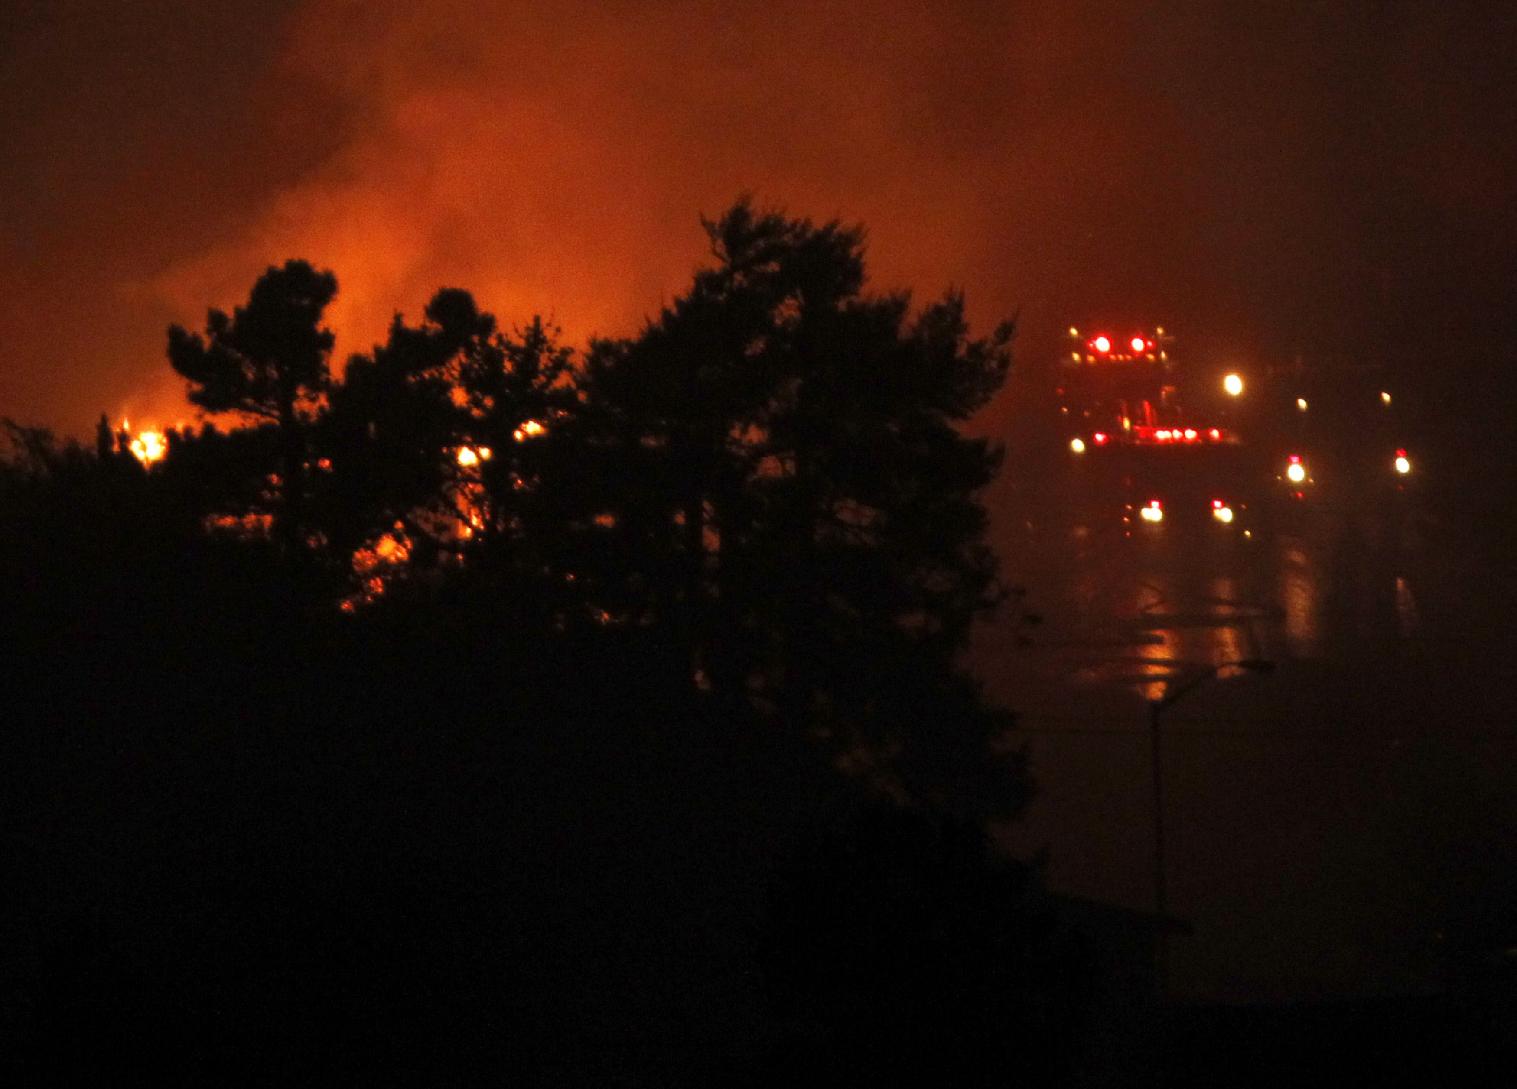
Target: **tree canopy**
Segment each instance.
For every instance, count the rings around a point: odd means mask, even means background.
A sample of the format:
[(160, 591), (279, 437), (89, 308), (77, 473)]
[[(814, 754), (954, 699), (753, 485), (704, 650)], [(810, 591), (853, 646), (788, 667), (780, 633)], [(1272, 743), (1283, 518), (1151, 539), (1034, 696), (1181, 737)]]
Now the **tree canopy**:
[(246, 305), (235, 308), (231, 316), (218, 309), (209, 310), (204, 335), (171, 325), (168, 336), (168, 355), (173, 368), (190, 381), (188, 400), (212, 413), (233, 412), (285, 425), (313, 406), (328, 384), (328, 358), (334, 343), (334, 334), (320, 324), (324, 311), (337, 292), (337, 278), (329, 271), (318, 271), (305, 261), (292, 260), (279, 267), (271, 267), (256, 281)]
[[(39, 708), (0, 737), (0, 765), (18, 772), (16, 803), (42, 847), (80, 875), (45, 901), (51, 942), (26, 985), (45, 1024), (124, 1025), (109, 1046), (147, 1062), (188, 1003), (200, 1067), (221, 1083), (267, 1084), (317, 1069), (343, 1039), (384, 1077), (403, 1040), (450, 1040), (436, 1082), (468, 1081), (458, 1062), (535, 1069), (557, 1084), (553, 1035), (664, 1062), (644, 1028), (675, 1025), (729, 1050), (713, 1061), (726, 1073), (756, 1049), (816, 1066), (889, 1069), (900, 1044), (931, 1069), (950, 1026), (968, 1072), (977, 1054), (1011, 1062), (1004, 1018), (1041, 1017), (1037, 930), (1019, 943), (1033, 872), (994, 856), (983, 823), (1016, 813), (1029, 791), (1010, 713), (988, 701), (960, 660), (972, 623), (1002, 597), (977, 494), (997, 469), (998, 450), (959, 429), (1006, 375), (1011, 328), (971, 337), (957, 294), (924, 304), (868, 288), (863, 231), (739, 204), (705, 224), (712, 252), (684, 291), (632, 335), (572, 350), (549, 320), (499, 321), (462, 288), (444, 288), (334, 376), (325, 314), (336, 278), (298, 260), (267, 270), (232, 314), (211, 310), (203, 332), (169, 329), (168, 356), (196, 404), (227, 422), (165, 433), (166, 457), (145, 465), (105, 423), (91, 451), (12, 427), (0, 484), (0, 603), (17, 629), (6, 705)], [(983, 966), (964, 1002), (938, 1001), (962, 974), (931, 967), (944, 959)], [(95, 990), (117, 1003), (98, 1016), (69, 1003)], [(802, 1050), (776, 1045), (799, 1015), (808, 1021)], [(60, 1057), (34, 1047), (18, 1069), (53, 1069)], [(851, 929), (854, 940), (820, 962), (809, 951)], [(242, 1048), (244, 1024), (271, 1035), (269, 1047)], [(952, 1027), (966, 1008), (1002, 1011)]]
[(204, 336), (173, 325), (168, 330), (168, 356), (172, 367), (189, 381), (188, 400), (212, 414), (232, 413), (270, 424), (276, 429), (278, 498), (271, 512), (288, 551), (297, 552), (304, 530), (308, 447), (306, 431), (329, 386), (328, 359), (336, 337), (320, 322), (338, 287), (331, 271), (318, 271), (306, 261), (291, 260), (279, 267), (269, 267), (253, 286), (247, 305), (235, 308), (231, 316), (215, 308), (208, 312)]

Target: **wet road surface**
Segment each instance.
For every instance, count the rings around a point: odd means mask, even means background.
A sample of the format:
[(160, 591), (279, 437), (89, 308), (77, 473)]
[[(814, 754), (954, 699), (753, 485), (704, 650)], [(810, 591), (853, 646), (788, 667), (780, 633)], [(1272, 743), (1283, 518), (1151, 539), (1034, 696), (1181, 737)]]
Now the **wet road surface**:
[(1506, 712), (1517, 648), (1510, 629), (1511, 577), (1454, 529), (1435, 523), (1414, 503), (1315, 504), (1245, 536), (1220, 527), (1147, 526), (1128, 537), (1114, 519), (1094, 525), (1044, 496), (1033, 505), (1009, 490), (990, 498), (1004, 574), (1028, 593), (978, 634), (974, 662), (994, 696), (1018, 711), (1038, 788), (1028, 813), (1004, 834), (1018, 854), (1048, 853), (1049, 881), (1058, 890), (1149, 910), (1155, 905), (1153, 768), (1147, 702), (1229, 661), (1266, 658), (1276, 666), (1267, 676), (1228, 670), (1192, 689), (1163, 713), (1162, 772), (1169, 909), (1193, 928), (1171, 951), (1171, 993), (1183, 999), (1256, 999), (1393, 992), (1436, 987), (1448, 974), (1452, 949), (1481, 935), (1496, 904), (1516, 906), (1517, 734)]

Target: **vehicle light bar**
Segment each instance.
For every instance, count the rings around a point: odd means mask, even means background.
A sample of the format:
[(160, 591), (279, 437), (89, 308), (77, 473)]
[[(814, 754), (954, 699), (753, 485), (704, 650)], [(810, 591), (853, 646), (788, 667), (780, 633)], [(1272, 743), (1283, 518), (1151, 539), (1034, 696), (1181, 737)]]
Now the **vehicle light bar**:
[(1230, 440), (1230, 434), (1222, 429), (1214, 427), (1203, 429), (1191, 427), (1177, 428), (1136, 425), (1132, 429), (1133, 442), (1141, 443), (1169, 443), (1192, 444), (1225, 442)]

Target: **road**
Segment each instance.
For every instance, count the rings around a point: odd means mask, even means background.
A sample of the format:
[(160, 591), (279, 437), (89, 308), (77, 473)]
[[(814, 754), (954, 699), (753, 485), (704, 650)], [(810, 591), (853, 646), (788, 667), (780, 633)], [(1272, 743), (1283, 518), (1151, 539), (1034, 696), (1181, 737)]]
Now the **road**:
[(1075, 516), (1054, 489), (1028, 488), (1027, 473), (1009, 475), (987, 498), (1005, 576), (1027, 588), (1026, 597), (979, 633), (972, 656), (992, 695), (1016, 710), (1031, 754), (1038, 792), (1025, 817), (1004, 832), (1008, 844), (1023, 856), (1046, 850), (1054, 888), (1148, 910), (1154, 904), (1152, 768), (1145, 702), (1175, 683), (1239, 658), (1268, 658), (1278, 666), (1270, 675), (1225, 676), (1197, 688), (1164, 713), (1163, 764), (1169, 906), (1194, 929), (1171, 949), (1171, 988), (1177, 998), (1236, 1000), (1405, 992), (1439, 986), (1468, 947), (1489, 946), (1505, 912), (1517, 907), (1517, 733), (1507, 712), (1517, 651), (1510, 623), (1511, 579), (1460, 530), (1429, 519), (1416, 502), (1366, 495), (1316, 505), (1255, 535), (1180, 531), (1178, 526), (1128, 537)]

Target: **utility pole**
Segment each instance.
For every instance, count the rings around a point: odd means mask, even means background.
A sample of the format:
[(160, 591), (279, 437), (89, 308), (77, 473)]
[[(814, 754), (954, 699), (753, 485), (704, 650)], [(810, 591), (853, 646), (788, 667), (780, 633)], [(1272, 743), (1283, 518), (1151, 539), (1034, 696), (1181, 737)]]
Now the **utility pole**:
[(1149, 715), (1153, 796), (1155, 910), (1159, 920), (1156, 942), (1156, 982), (1159, 996), (1164, 999), (1168, 993), (1168, 910), (1166, 877), (1163, 792), (1162, 788), (1161, 713), (1166, 703), (1162, 700), (1149, 700)]
[(1274, 661), (1258, 658), (1249, 658), (1217, 664), (1207, 669), (1173, 690), (1167, 690), (1161, 698), (1148, 700), (1153, 798), (1154, 840), (1154, 878), (1155, 910), (1158, 917), (1156, 948), (1156, 984), (1160, 1000), (1167, 998), (1169, 985), (1168, 901), (1165, 850), (1164, 809), (1162, 770), (1162, 712), (1188, 693), (1225, 670), (1232, 669), (1267, 674), (1274, 669)]

